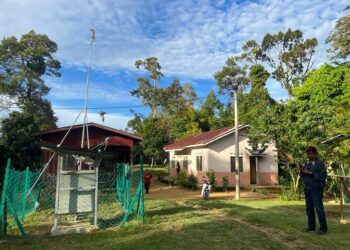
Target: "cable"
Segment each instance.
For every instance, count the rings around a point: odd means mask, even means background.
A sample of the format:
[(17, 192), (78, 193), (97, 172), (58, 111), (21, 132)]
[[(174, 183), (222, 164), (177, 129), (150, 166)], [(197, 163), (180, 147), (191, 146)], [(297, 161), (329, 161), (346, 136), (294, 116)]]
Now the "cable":
[[(122, 109), (139, 108), (145, 108), (149, 106), (145, 105), (130, 105), (128, 106), (120, 106), (94, 107), (89, 107), (86, 109), (91, 110), (97, 110), (114, 109)], [(52, 107), (53, 110), (79, 110), (82, 108), (80, 107)], [(206, 97), (200, 97), (202, 98), (191, 99), (193, 100), (188, 100), (188, 102), (200, 101), (201, 100), (206, 99)], [(20, 107), (16, 106), (11, 106), (6, 109), (17, 109)]]

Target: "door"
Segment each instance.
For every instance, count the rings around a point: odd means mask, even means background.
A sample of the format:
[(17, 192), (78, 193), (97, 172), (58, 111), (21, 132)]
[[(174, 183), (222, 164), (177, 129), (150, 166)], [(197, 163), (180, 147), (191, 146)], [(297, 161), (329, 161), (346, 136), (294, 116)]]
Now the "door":
[(250, 184), (257, 184), (256, 177), (257, 172), (256, 169), (256, 158), (254, 157), (250, 157)]

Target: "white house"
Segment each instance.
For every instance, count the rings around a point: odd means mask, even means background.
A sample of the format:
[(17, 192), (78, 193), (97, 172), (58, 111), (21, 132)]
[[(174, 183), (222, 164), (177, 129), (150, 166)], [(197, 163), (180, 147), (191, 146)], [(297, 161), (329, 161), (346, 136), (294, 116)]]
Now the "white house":
[[(234, 137), (235, 129), (231, 127), (227, 127), (190, 136), (168, 145), (164, 148), (166, 152), (169, 152), (170, 161), (170, 176), (176, 175), (178, 163), (180, 166), (181, 171), (185, 171), (189, 174), (194, 174), (197, 178), (199, 183), (202, 183), (203, 178), (209, 170), (214, 170), (216, 174), (216, 182), (218, 186), (222, 186), (222, 177), (228, 176), (230, 186), (235, 186), (235, 148)], [(269, 143), (266, 150), (262, 153), (253, 153), (248, 142), (247, 129), (250, 128), (246, 124), (239, 127), (239, 144), (240, 176), (241, 186), (246, 187), (256, 184), (261, 185), (274, 185), (278, 184), (278, 175), (277, 154), (274, 143)]]

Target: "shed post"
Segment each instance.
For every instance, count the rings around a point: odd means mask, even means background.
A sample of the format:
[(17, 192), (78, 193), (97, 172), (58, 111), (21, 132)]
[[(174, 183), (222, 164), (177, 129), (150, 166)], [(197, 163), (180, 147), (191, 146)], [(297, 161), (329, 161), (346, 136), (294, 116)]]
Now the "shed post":
[(62, 157), (61, 155), (58, 155), (57, 167), (56, 184), (56, 188), (55, 205), (55, 211), (54, 222), (54, 226), (53, 228), (54, 230), (57, 229), (59, 217), (58, 213), (59, 205), (59, 197), (60, 183), (60, 179), (62, 164), (63, 164)]

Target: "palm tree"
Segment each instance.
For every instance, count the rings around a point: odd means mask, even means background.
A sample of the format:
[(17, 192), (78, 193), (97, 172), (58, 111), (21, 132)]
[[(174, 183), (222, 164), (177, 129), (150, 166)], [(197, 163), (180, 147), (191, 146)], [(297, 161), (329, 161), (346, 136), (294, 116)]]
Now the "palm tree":
[(104, 124), (105, 118), (105, 116), (107, 113), (103, 111), (101, 111), (100, 110), (99, 115), (101, 119), (103, 124)]

